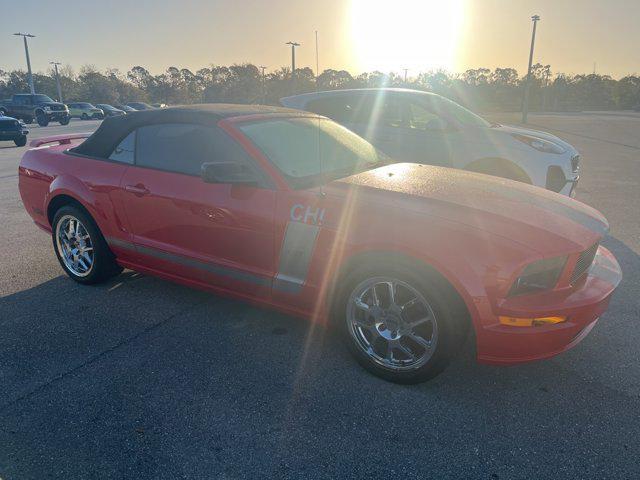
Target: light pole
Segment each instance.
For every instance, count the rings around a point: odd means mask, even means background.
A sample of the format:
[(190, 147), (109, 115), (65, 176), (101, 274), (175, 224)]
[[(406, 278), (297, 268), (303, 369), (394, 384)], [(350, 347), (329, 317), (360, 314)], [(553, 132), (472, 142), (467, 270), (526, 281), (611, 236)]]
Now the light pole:
[(296, 76), (295, 55), (295, 48), (299, 46), (300, 46), (300, 43), (290, 41), (285, 43), (288, 45), (291, 45), (291, 52), (292, 58), (291, 56), (292, 72), (291, 70), (292, 78), (292, 89), (295, 93), (296, 80)]
[(404, 81), (405, 85), (407, 82), (407, 78), (408, 70), (406, 67), (404, 70)]
[(15, 36), (22, 36), (24, 41), (24, 45), (25, 51), (28, 70), (28, 77), (31, 94), (35, 94), (35, 91), (33, 79), (28, 47), (27, 37), (33, 38), (36, 36), (31, 34), (25, 33), (14, 33)]
[(54, 66), (57, 88), (58, 96), (58, 100), (60, 103), (64, 103), (63, 100), (60, 81), (58, 69), (58, 65), (62, 65), (60, 64), (62, 63), (53, 61), (49, 63)]
[(529, 93), (531, 81), (531, 74), (534, 49), (537, 23), (540, 19), (540, 15), (533, 15), (531, 19), (533, 23), (531, 43), (527, 74), (526, 81), (522, 113), (522, 123), (526, 124), (527, 120), (529, 104)]
[(266, 104), (266, 86), (265, 69), (268, 67), (264, 66), (259, 66), (259, 67), (261, 70), (262, 80), (263, 100), (263, 104)]

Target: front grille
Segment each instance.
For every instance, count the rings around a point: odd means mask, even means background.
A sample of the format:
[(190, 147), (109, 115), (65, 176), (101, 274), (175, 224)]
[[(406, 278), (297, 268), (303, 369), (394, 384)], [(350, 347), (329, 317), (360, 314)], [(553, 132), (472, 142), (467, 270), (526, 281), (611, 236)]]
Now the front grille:
[(580, 156), (578, 153), (571, 158), (572, 169), (573, 173), (577, 173), (579, 171), (580, 165)]
[(64, 110), (64, 107), (60, 105), (54, 105), (50, 108), (54, 111), (60, 111)]
[(593, 262), (599, 246), (599, 243), (595, 243), (592, 247), (582, 252), (579, 257), (571, 276), (570, 283), (573, 284), (583, 276), (587, 271)]

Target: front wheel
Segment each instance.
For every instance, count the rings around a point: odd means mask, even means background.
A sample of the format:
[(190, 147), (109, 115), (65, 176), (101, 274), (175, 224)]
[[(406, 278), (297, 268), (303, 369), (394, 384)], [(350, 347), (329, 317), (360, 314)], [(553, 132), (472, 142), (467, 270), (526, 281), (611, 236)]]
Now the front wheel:
[(14, 142), (17, 147), (21, 147), (25, 146), (27, 142), (27, 138), (26, 135), (24, 135), (14, 140)]
[(408, 384), (418, 383), (431, 379), (444, 370), (462, 342), (463, 320), (454, 313), (456, 309), (446, 303), (447, 293), (437, 281), (430, 280), (428, 275), (418, 274), (410, 268), (400, 268), (396, 265), (391, 264), (378, 267), (368, 267), (352, 273), (346, 280), (340, 294), (337, 306), (344, 337), (351, 352), (359, 363), (370, 372), (392, 382)]
[(67, 125), (70, 123), (70, 118), (71, 117), (67, 116), (65, 117), (64, 117), (59, 121), (60, 125), (66, 126)]
[(81, 118), (83, 120), (88, 120), (89, 118), (87, 114), (86, 113), (82, 113)]
[(79, 283), (93, 284), (102, 282), (122, 271), (122, 267), (118, 266), (112, 253), (93, 219), (87, 213), (74, 206), (68, 205), (59, 209), (54, 216), (52, 232), (53, 246), (60, 264), (70, 278)]

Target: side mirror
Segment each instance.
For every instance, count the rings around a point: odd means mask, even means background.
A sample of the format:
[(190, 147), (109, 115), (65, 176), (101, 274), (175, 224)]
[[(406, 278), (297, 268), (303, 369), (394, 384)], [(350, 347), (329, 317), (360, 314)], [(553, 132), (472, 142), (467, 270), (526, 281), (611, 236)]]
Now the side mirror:
[(201, 171), (201, 177), (204, 182), (209, 183), (238, 184), (257, 184), (259, 180), (256, 174), (248, 166), (233, 162), (209, 162), (202, 164)]

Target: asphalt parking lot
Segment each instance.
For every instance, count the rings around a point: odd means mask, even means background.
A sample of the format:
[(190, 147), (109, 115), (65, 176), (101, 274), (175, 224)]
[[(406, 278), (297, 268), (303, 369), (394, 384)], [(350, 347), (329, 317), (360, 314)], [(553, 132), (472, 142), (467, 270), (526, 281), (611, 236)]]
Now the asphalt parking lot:
[[(4, 141), (0, 146), (0, 386), (0, 476), (2, 480), (60, 478), (386, 478), (478, 478), (482, 479), (639, 478), (640, 434), (640, 153), (640, 115), (583, 114), (579, 115), (531, 115), (532, 128), (547, 129), (574, 144), (583, 154), (582, 176), (576, 198), (601, 210), (611, 223), (611, 235), (604, 243), (619, 259), (625, 276), (607, 312), (589, 336), (574, 349), (551, 360), (509, 368), (477, 365), (469, 347), (444, 373), (431, 382), (415, 386), (389, 384), (366, 373), (353, 361), (334, 335), (296, 319), (127, 271), (106, 285), (91, 287), (77, 285), (65, 276), (57, 262), (49, 238), (34, 225), (22, 207), (17, 188), (17, 166), (24, 149)], [(99, 122), (74, 121), (68, 126), (31, 127), (30, 139), (61, 133), (93, 130)], [(494, 120), (508, 122), (510, 116), (495, 116)]]

